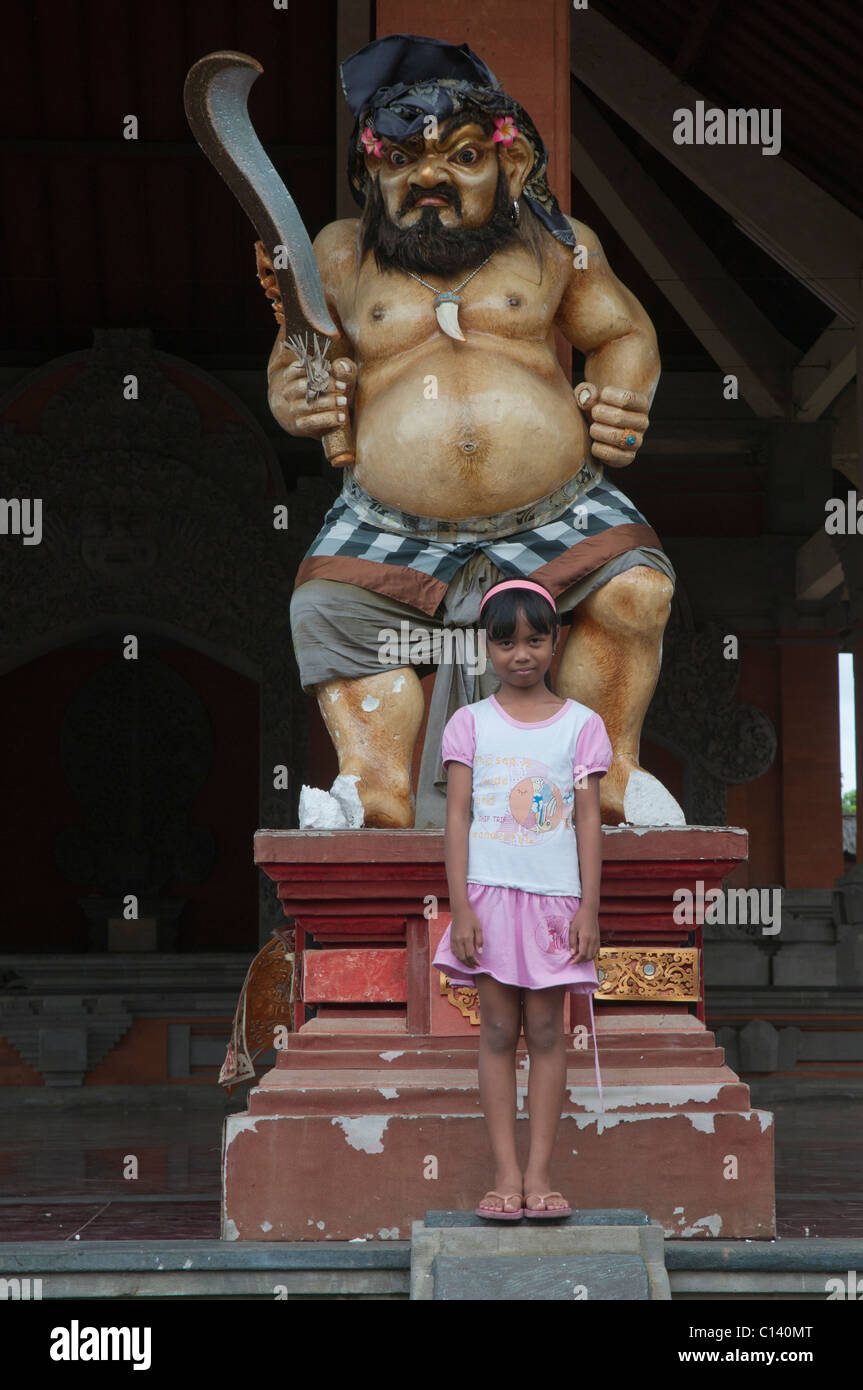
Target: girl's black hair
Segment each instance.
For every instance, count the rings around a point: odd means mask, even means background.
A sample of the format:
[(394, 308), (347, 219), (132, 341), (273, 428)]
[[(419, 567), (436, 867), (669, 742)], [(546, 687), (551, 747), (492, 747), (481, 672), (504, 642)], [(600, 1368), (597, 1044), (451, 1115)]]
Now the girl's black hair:
[[(552, 634), (552, 646), (556, 642), (560, 626), (557, 612), (542, 595), (533, 590), (507, 589), (493, 595), (484, 606), (479, 618), (478, 628), (487, 632), (489, 638), (496, 641), (512, 638), (516, 630), (518, 610), (522, 610), (527, 622), (535, 631)], [(545, 684), (551, 692), (550, 671), (545, 672)]]

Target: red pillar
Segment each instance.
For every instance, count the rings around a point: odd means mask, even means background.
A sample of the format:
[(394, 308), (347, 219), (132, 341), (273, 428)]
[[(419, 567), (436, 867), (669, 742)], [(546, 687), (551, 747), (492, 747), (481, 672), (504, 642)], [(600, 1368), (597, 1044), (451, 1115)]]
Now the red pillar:
[[(393, 33), (420, 33), (456, 44), (467, 43), (489, 67), (507, 92), (526, 108), (549, 150), (548, 181), (563, 212), (570, 213), (570, 4), (564, 0), (470, 0), (441, 0), (421, 11), (414, 0), (376, 0), (376, 38)], [(558, 354), (568, 376), (570, 371), (571, 349), (558, 334)]]
[(863, 858), (863, 839), (860, 834), (863, 827), (863, 806), (861, 806), (861, 792), (863, 792), (863, 721), (863, 645), (857, 645), (852, 648), (853, 663), (855, 721), (855, 735), (857, 806), (856, 858), (859, 863)]
[(829, 886), (844, 872), (840, 789), (839, 704), (837, 651), (832, 645), (790, 645), (781, 647), (782, 694), (781, 749), (783, 775), (784, 883), (787, 888), (811, 888)]

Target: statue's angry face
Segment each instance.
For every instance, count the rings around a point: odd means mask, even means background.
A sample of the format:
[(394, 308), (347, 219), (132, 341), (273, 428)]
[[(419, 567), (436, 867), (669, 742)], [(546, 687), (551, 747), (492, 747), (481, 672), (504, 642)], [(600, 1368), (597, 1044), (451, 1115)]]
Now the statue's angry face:
[(423, 218), (423, 208), (435, 209), (426, 219), (437, 218), (442, 227), (477, 227), (487, 223), (492, 214), (500, 173), (497, 150), (492, 136), (486, 135), (478, 124), (469, 122), (450, 129), (448, 134), (432, 138), (417, 137), (405, 146), (382, 141), (383, 158), (378, 162), (380, 191), (388, 215), (392, 221), (405, 228), (416, 225)]
[(533, 159), (525, 140), (516, 138), (509, 149), (494, 140), (492, 120), (485, 127), (476, 120), (455, 117), (428, 136), (419, 134), (402, 143), (380, 140), (380, 155), (367, 153), (366, 166), (371, 178), (363, 225), (363, 251), (373, 249), (379, 266), (449, 274), (478, 265), (493, 251), (513, 240), (516, 231), (511, 211)]

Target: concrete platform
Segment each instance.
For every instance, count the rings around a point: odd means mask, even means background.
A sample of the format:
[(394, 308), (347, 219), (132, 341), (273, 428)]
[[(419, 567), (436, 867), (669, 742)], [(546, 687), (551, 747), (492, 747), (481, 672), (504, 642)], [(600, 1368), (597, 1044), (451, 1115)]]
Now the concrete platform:
[[(354, 1019), (335, 1029), (329, 1020), (291, 1035), (276, 1064), (249, 1093), (247, 1110), (226, 1117), (223, 1147), (223, 1238), (227, 1240), (299, 1240), (406, 1239), (427, 1206), (433, 1184), (436, 1208), (471, 1210), (489, 1185), (490, 1151), (477, 1085), (477, 1035), (418, 1035), (370, 1020), (363, 1030)], [(596, 1019), (604, 1108), (599, 1103), (592, 1050), (573, 1045), (568, 1051), (565, 1099), (558, 1134), (554, 1184), (582, 1209), (613, 1208), (623, 1202), (646, 1210), (669, 1239), (768, 1238), (775, 1235), (773, 1116), (751, 1108), (749, 1089), (723, 1061), (712, 1034), (692, 1014), (598, 1011)], [(528, 1147), (528, 1057), (516, 1054), (517, 1144), (523, 1160)]]
[[(44, 1300), (153, 1298), (260, 1299), (270, 1301), (279, 1298), (410, 1299), (411, 1241), (382, 1242), (284, 1243), (177, 1240), (72, 1242), (67, 1240), (0, 1243), (0, 1278), (30, 1280), (29, 1293)], [(716, 1242), (664, 1241), (664, 1258), (672, 1301), (826, 1301), (829, 1279), (847, 1280), (847, 1270), (863, 1271), (863, 1240), (823, 1239)], [(14, 1284), (7, 1295), (15, 1297)]]

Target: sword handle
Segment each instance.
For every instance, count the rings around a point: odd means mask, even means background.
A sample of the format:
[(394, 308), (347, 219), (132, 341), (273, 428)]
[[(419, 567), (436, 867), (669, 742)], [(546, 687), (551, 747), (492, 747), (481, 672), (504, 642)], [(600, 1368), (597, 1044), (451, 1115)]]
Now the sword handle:
[(349, 421), (345, 424), (330, 431), (321, 437), (327, 459), (333, 467), (341, 467), (353, 465), (355, 458), (355, 449), (351, 425)]

